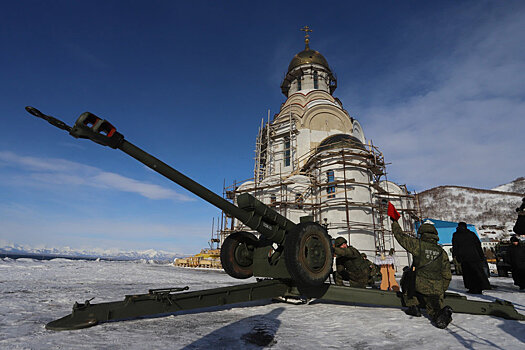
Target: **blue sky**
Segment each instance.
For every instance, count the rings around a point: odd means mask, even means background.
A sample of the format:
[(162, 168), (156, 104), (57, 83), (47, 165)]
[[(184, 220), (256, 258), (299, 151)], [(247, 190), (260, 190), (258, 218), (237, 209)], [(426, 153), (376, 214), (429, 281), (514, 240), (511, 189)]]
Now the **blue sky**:
[(398, 1), (296, 2), (192, 1), (18, 1), (4, 2), (0, 16), (0, 180), (0, 245), (15, 243), (34, 246), (86, 248), (157, 249), (191, 254), (208, 245), (213, 217), (218, 217), (218, 210), (120, 152), (72, 137), (25, 113), (24, 106), (31, 105), (70, 124), (85, 110), (111, 121), (126, 138), (219, 194), (223, 185), (253, 177), (254, 142), (258, 126), (269, 108), (273, 116), (285, 99), (279, 87), (292, 56), (304, 48), (303, 33), (298, 30), (305, 25), (312, 27), (311, 47), (323, 53), (339, 80), (335, 95), (364, 128), (365, 136), (382, 150), (389, 165), (388, 178), (418, 192), (438, 185), (461, 185), (489, 189), (525, 175), (523, 144), (525, 125), (525, 3), (517, 1)]

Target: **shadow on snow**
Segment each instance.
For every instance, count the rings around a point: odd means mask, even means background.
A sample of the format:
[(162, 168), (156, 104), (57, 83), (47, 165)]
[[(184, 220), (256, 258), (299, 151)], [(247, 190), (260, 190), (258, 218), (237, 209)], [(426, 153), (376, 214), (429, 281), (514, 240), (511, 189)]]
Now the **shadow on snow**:
[(219, 349), (256, 349), (264, 347), (270, 347), (276, 343), (275, 336), (281, 323), (278, 317), (284, 310), (284, 307), (278, 307), (263, 315), (258, 315), (247, 317), (216, 330), (192, 343), (184, 347), (185, 350), (210, 348)]

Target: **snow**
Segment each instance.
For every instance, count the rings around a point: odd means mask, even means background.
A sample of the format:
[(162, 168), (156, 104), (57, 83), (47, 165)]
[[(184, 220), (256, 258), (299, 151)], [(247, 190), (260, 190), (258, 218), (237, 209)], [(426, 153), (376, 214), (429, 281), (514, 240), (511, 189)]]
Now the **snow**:
[[(400, 309), (390, 308), (355, 306), (315, 301), (308, 305), (296, 305), (266, 301), (246, 304), (242, 307), (216, 307), (207, 312), (190, 312), (166, 317), (107, 323), (83, 330), (56, 332), (44, 329), (46, 323), (70, 313), (74, 302), (95, 298), (92, 303), (123, 300), (124, 295), (146, 293), (148, 289), (189, 285), (191, 291), (251, 282), (256, 279), (236, 280), (219, 271), (182, 269), (166, 264), (123, 261), (93, 261), (58, 259), (50, 260), (14, 259), (4, 258), (0, 263), (0, 349), (161, 349), (260, 349), (257, 340), (275, 349), (337, 349), (344, 348), (367, 349), (525, 349), (525, 322), (501, 319), (495, 317), (460, 314), (454, 314), (452, 323), (444, 331), (433, 327), (426, 317), (415, 318), (405, 315)], [(499, 298), (511, 301), (520, 313), (525, 314), (525, 293), (520, 293), (509, 278), (492, 277), (490, 282), (498, 286), (497, 290), (485, 291), (483, 296), (467, 298), (489, 301)], [(461, 276), (454, 276), (450, 291), (464, 293)]]
[(520, 177), (516, 179), (509, 183), (498, 186), (492, 189), (494, 191), (508, 192), (521, 193), (525, 193), (525, 177)]

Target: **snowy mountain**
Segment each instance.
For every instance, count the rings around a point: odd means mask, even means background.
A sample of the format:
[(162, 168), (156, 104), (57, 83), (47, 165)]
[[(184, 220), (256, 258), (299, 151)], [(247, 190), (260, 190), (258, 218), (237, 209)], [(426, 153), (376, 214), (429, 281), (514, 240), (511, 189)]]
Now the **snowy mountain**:
[(515, 209), (520, 206), (522, 199), (525, 195), (525, 177), (521, 177), (513, 181), (490, 190), (456, 186), (440, 186), (422, 192), (416, 195), (421, 209), (421, 216), (440, 220), (453, 221), (457, 222), (462, 221), (475, 225), (479, 233), (491, 234), (495, 236), (506, 236), (513, 233), (512, 229), (515, 223), (517, 216)]
[(20, 255), (25, 254), (43, 256), (57, 256), (64, 257), (87, 258), (91, 259), (98, 258), (116, 260), (138, 260), (173, 261), (173, 259), (183, 257), (183, 255), (175, 253), (162, 251), (157, 251), (152, 249), (143, 251), (125, 251), (113, 249), (75, 249), (67, 247), (59, 248), (35, 248), (16, 244), (7, 245), (0, 248), (0, 253), (3, 254)]
[(524, 197), (525, 195), (525, 177), (520, 177), (507, 184), (501, 185), (491, 190), (505, 192), (521, 193)]

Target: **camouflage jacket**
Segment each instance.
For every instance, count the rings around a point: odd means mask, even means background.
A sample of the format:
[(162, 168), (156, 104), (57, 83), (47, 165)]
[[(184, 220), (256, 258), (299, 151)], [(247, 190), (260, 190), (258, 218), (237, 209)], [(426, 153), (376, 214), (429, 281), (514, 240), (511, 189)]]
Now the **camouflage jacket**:
[(350, 274), (354, 276), (364, 276), (368, 277), (370, 273), (370, 267), (368, 263), (363, 258), (358, 250), (352, 246), (348, 246), (347, 248), (334, 247), (334, 251), (336, 255), (336, 266), (338, 267), (343, 266), (346, 271)]
[(447, 253), (437, 244), (438, 238), (437, 232), (432, 225), (425, 224), (420, 228), (419, 233), (421, 233), (421, 239), (416, 238), (403, 233), (400, 226), (397, 222), (392, 222), (392, 230), (396, 239), (402, 247), (412, 254), (413, 258), (413, 265), (416, 269), (416, 291), (425, 295), (442, 295), (448, 288), (451, 278), (451, 269), (449, 259)]

